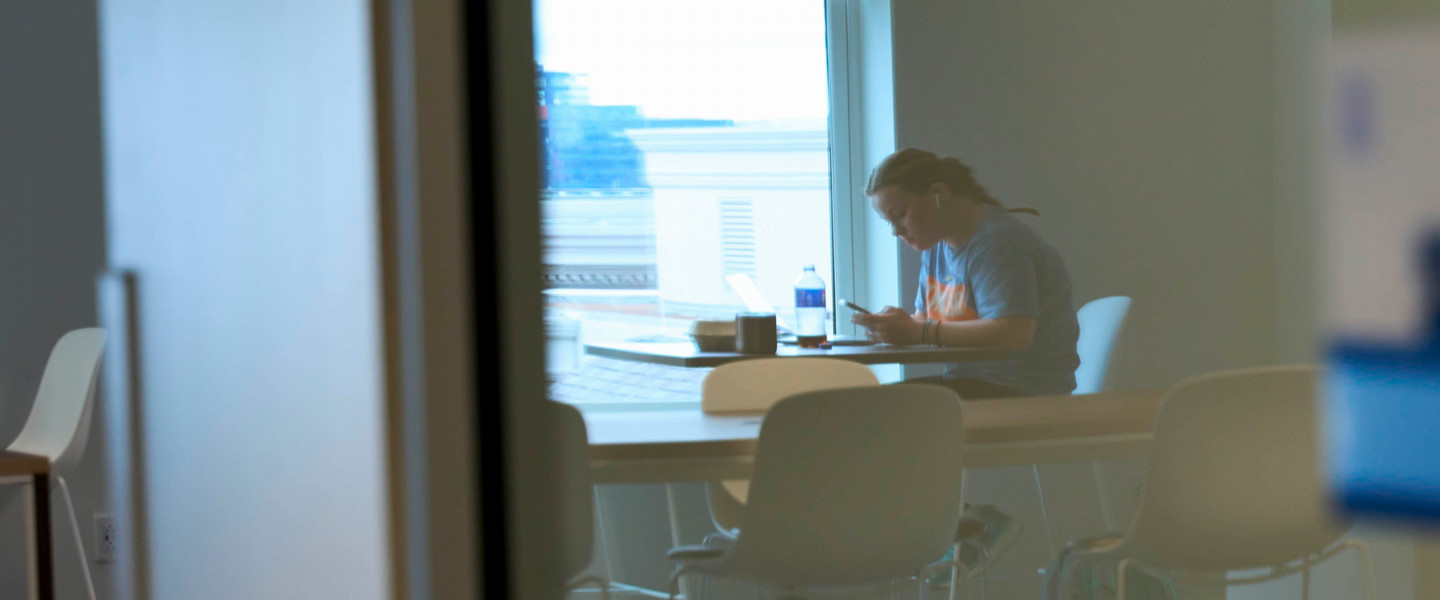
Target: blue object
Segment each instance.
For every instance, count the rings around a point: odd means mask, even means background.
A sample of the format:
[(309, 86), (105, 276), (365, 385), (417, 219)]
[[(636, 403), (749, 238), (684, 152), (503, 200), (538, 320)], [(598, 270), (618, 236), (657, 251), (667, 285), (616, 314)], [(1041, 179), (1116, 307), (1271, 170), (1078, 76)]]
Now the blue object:
[(1431, 347), (1413, 349), (1380, 347), (1372, 344), (1351, 343), (1338, 345), (1332, 350), (1328, 386), (1328, 410), (1325, 427), (1329, 445), (1328, 468), (1338, 504), (1351, 512), (1440, 519), (1440, 354)]
[(1326, 466), (1336, 502), (1348, 512), (1440, 522), (1440, 236), (1431, 236), (1422, 246), (1419, 263), (1428, 314), (1427, 330), (1410, 342), (1352, 339), (1339, 341), (1330, 348), (1324, 430), (1328, 449)]

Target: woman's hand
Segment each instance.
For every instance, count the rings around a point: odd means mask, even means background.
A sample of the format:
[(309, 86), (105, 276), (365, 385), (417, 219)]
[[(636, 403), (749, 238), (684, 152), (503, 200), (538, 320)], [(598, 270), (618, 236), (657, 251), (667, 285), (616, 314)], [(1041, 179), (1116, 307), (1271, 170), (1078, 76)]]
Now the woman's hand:
[(901, 309), (889, 305), (883, 310), (873, 314), (852, 314), (852, 322), (867, 328), (866, 336), (870, 340), (892, 344), (903, 345), (914, 344), (920, 342), (922, 323), (915, 320), (912, 316)]

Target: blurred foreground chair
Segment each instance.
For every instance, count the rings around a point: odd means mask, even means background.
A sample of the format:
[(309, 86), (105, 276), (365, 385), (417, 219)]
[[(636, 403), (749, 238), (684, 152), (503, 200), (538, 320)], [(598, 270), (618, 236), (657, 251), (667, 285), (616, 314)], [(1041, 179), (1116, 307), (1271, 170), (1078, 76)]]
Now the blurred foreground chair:
[(609, 581), (597, 575), (587, 575), (586, 571), (592, 562), (595, 522), (594, 487), (591, 481), (588, 439), (585, 423), (580, 411), (573, 406), (548, 400), (544, 403), (550, 413), (549, 421), (555, 425), (559, 442), (560, 470), (554, 480), (559, 488), (560, 532), (564, 543), (557, 549), (560, 573), (565, 580), (564, 592), (569, 593), (588, 583), (597, 585), (603, 600), (609, 600)]
[[(828, 358), (764, 358), (734, 362), (719, 366), (706, 375), (702, 385), (701, 408), (704, 413), (764, 412), (781, 399), (798, 393), (827, 389), (880, 385), (871, 368), (857, 362)], [(738, 532), (740, 515), (746, 501), (749, 481), (707, 482), (707, 492), (711, 517), (719, 536), (733, 539)]]
[(807, 392), (781, 399), (766, 414), (759, 436), (747, 501), (733, 542), (722, 546), (681, 546), (667, 555), (680, 563), (671, 578), (670, 595), (675, 598), (682, 575), (699, 574), (742, 579), (791, 597), (816, 591), (870, 586), (893, 589), (896, 582), (916, 577), (923, 597), (925, 576), (954, 562), (935, 562), (953, 542), (961, 507), (961, 408), (955, 392), (937, 385), (904, 384), (892, 386), (867, 386)]
[[(1308, 367), (1279, 367), (1231, 371), (1190, 378), (1171, 388), (1159, 409), (1148, 476), (1136, 515), (1128, 533), (1074, 542), (1061, 554), (1054, 575), (1046, 578), (1047, 599), (1069, 598), (1075, 583), (1067, 578), (1082, 561), (1119, 560), (1114, 573), (1116, 598), (1125, 599), (1128, 570), (1139, 570), (1166, 583), (1189, 580), (1228, 585), (1259, 583), (1299, 572), (1302, 577), (1302, 596), (1308, 598), (1310, 568), (1346, 549), (1354, 549), (1360, 561), (1364, 597), (1374, 599), (1373, 575), (1366, 546), (1355, 540), (1338, 541), (1350, 522), (1331, 513), (1321, 481), (1317, 453), (1317, 369)], [(1228, 571), (1264, 570), (1261, 574), (1229, 578)], [(1091, 583), (1091, 597), (1099, 586)]]
[(53, 596), (53, 571), (49, 531), (50, 525), (48, 499), (49, 479), (54, 478), (64, 499), (89, 598), (95, 600), (96, 595), (71, 496), (65, 478), (59, 473), (71, 471), (80, 460), (88, 441), (100, 360), (106, 335), (101, 328), (86, 328), (69, 331), (59, 339), (49, 355), (35, 399), (24, 427), (0, 460), (0, 483), (29, 483), (33, 486), (33, 517), (36, 539), (37, 595), (43, 599)]

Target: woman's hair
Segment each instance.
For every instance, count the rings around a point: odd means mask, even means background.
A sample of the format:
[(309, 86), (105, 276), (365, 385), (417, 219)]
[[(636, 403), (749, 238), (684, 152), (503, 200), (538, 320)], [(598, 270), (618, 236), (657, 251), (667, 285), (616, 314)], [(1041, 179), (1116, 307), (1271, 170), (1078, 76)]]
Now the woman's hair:
[[(898, 185), (905, 191), (917, 194), (926, 194), (934, 183), (944, 183), (956, 194), (968, 197), (978, 202), (1004, 208), (1002, 204), (977, 182), (971, 169), (953, 157), (941, 158), (930, 152), (913, 148), (907, 148), (893, 153), (881, 162), (871, 173), (866, 188), (866, 195), (874, 195), (882, 188), (892, 185)], [(1032, 207), (1005, 209), (1011, 212), (1025, 212), (1039, 216), (1039, 211)]]

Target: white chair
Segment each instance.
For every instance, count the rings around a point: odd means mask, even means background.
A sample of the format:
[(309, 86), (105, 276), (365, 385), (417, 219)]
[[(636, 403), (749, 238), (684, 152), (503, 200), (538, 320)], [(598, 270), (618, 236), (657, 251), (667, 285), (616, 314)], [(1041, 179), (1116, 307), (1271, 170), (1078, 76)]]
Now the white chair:
[[(1111, 296), (1087, 302), (1076, 314), (1080, 330), (1077, 345), (1077, 350), (1081, 363), (1075, 372), (1077, 386), (1071, 394), (1083, 394), (1096, 393), (1108, 390), (1108, 383), (1112, 358), (1123, 332), (1131, 301), (1128, 296)], [(1099, 462), (1091, 462), (1092, 475), (1095, 481), (1105, 532), (1113, 532), (1116, 526), (1112, 517)]]
[[(863, 386), (878, 386), (880, 382), (871, 369), (857, 362), (828, 358), (767, 358), (740, 361), (721, 365), (710, 372), (702, 382), (701, 408), (704, 413), (764, 412), (781, 399), (798, 393), (826, 389)], [(739, 525), (740, 512), (746, 500), (749, 481), (709, 482), (707, 489), (712, 520), (721, 535), (733, 538)]]
[[(1367, 598), (1374, 599), (1373, 577), (1366, 547), (1357, 541), (1337, 542), (1350, 522), (1329, 512), (1317, 454), (1317, 369), (1305, 366), (1238, 370), (1186, 379), (1169, 390), (1159, 409), (1149, 474), (1133, 524), (1123, 536), (1087, 540), (1073, 545), (1062, 555), (1056, 578), (1047, 582), (1047, 596), (1060, 599), (1067, 586), (1066, 575), (1078, 561), (1103, 557), (1119, 560), (1115, 573), (1117, 598), (1125, 598), (1128, 571), (1138, 569), (1164, 581), (1192, 578), (1230, 585), (1264, 582), (1298, 572), (1302, 574), (1302, 596), (1308, 597), (1310, 567), (1350, 547), (1360, 558), (1363, 590)], [(1263, 570), (1262, 574), (1227, 579), (1227, 571)]]
[(1123, 329), (1131, 302), (1129, 297), (1113, 296), (1089, 301), (1077, 313), (1079, 332), (1077, 351), (1081, 361), (1075, 372), (1076, 386), (1073, 394), (1086, 394), (1104, 391), (1108, 380), (1112, 356)]
[[(1108, 378), (1114, 352), (1123, 331), (1131, 299), (1125, 296), (1110, 296), (1086, 302), (1077, 312), (1079, 331), (1076, 350), (1081, 362), (1075, 371), (1076, 387), (1071, 394), (1090, 394), (1108, 390)], [(1115, 525), (1112, 517), (1099, 462), (1095, 461), (1090, 465), (1093, 478), (1095, 482), (1103, 524), (1107, 533), (1115, 531)], [(1047, 542), (1051, 545), (1053, 558), (1053, 542), (1048, 520), (1048, 512), (1044, 506), (1044, 494), (1038, 465), (1033, 465), (1032, 469), (1041, 501), (1042, 517), (1047, 521), (1043, 524)]]
[(923, 595), (925, 574), (954, 562), (934, 563), (952, 543), (961, 508), (961, 408), (955, 392), (939, 385), (904, 384), (823, 390), (794, 395), (775, 403), (765, 416), (758, 439), (750, 488), (737, 537), (724, 547), (692, 546), (674, 548), (668, 557), (681, 563), (671, 577), (670, 595), (673, 599), (684, 574), (701, 574), (739, 578), (792, 596), (825, 589), (884, 586), (916, 576)]
[[(101, 328), (86, 328), (68, 332), (59, 339), (51, 352), (41, 379), (36, 397), (25, 425), (17, 437), (6, 449), (11, 452), (43, 457), (49, 461), (49, 476), (55, 480), (64, 499), (89, 597), (94, 600), (96, 595), (71, 496), (65, 479), (60, 473), (72, 470), (83, 454), (89, 435), (99, 365), (106, 335)], [(50, 523), (37, 523), (37, 527), (48, 527)]]
[(594, 488), (591, 480), (588, 441), (584, 420), (579, 410), (569, 405), (547, 400), (545, 404), (549, 413), (550, 421), (556, 428), (559, 442), (560, 470), (554, 480), (559, 487), (560, 529), (564, 543), (557, 549), (560, 578), (565, 581), (564, 592), (568, 593), (588, 583), (598, 585), (603, 599), (609, 600), (609, 581), (602, 577), (584, 574), (592, 560), (594, 545)]

